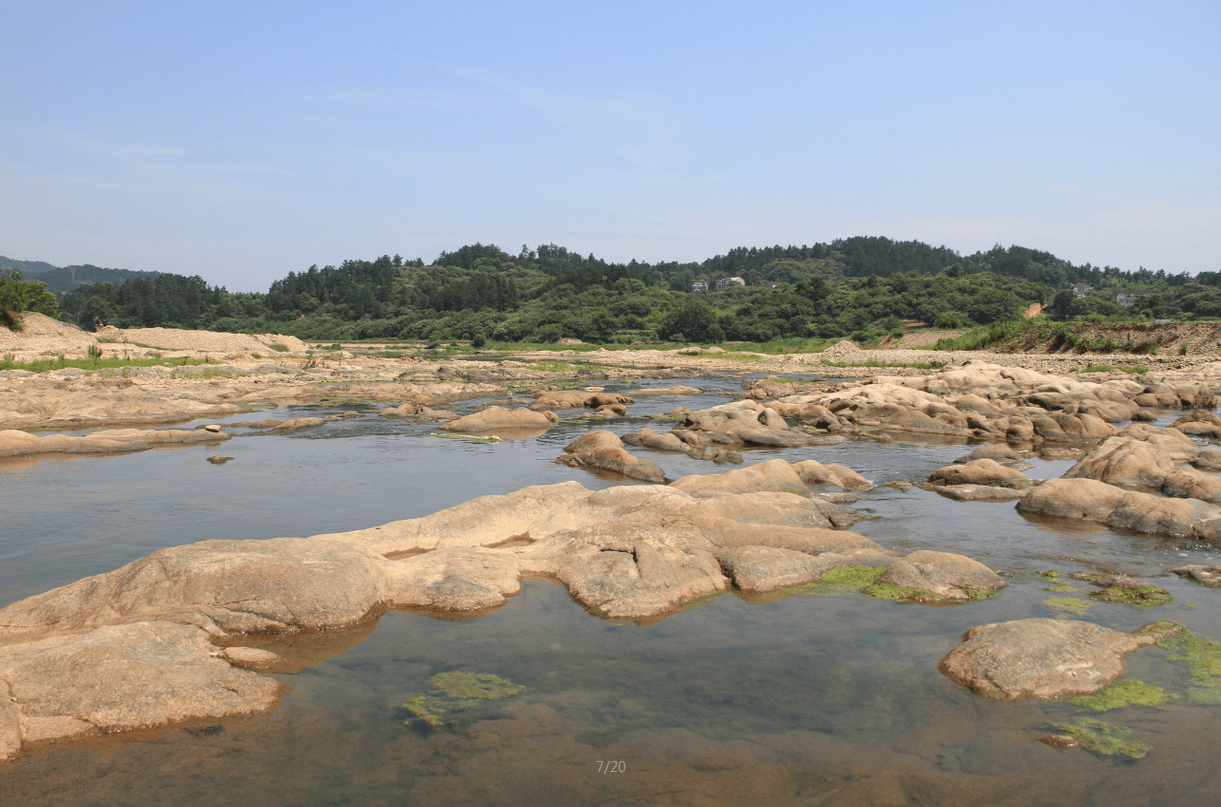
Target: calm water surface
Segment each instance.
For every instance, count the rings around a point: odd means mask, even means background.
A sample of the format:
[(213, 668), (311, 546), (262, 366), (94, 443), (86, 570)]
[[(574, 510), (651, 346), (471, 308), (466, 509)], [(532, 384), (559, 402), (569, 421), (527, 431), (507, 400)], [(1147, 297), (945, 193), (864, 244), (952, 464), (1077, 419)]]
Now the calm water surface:
[[(0, 767), (0, 805), (218, 805), (819, 805), (1169, 805), (1211, 803), (1221, 797), (1220, 711), (1183, 699), (1164, 709), (1135, 707), (1099, 714), (1065, 703), (999, 703), (980, 698), (940, 675), (936, 664), (975, 624), (1057, 614), (1048, 597), (1086, 597), (1045, 592), (1037, 571), (1107, 568), (1156, 579), (1176, 600), (1153, 612), (1098, 602), (1080, 618), (1127, 630), (1156, 618), (1179, 620), (1203, 635), (1221, 638), (1219, 593), (1158, 575), (1171, 564), (1221, 562), (1212, 547), (1120, 535), (1104, 529), (1024, 520), (1010, 504), (956, 503), (917, 489), (879, 488), (857, 503), (879, 517), (853, 529), (903, 552), (927, 547), (966, 554), (1002, 571), (1011, 585), (996, 598), (971, 605), (933, 608), (878, 601), (853, 593), (743, 598), (728, 593), (651, 624), (609, 622), (589, 615), (553, 582), (531, 582), (507, 606), (479, 618), (450, 621), (397, 612), (355, 630), (269, 641), (277, 651), (312, 663), (281, 679), (291, 688), (280, 707), (265, 715), (206, 722), (146, 736), (44, 750)], [(575, 479), (592, 488), (628, 483), (555, 464), (565, 445), (591, 427), (630, 432), (648, 420), (564, 424), (539, 437), (493, 445), (431, 436), (433, 428), (384, 419), (367, 407), (361, 417), (290, 436), (234, 430), (235, 438), (218, 446), (164, 449), (114, 457), (15, 461), (0, 466), (6, 528), (0, 535), (0, 605), (116, 567), (158, 548), (210, 538), (258, 539), (349, 530), (432, 513), (480, 495)], [(876, 482), (918, 481), (971, 449), (901, 441), (746, 453), (749, 464), (776, 456), (844, 463)], [(432, 675), (450, 671), (489, 673), (528, 687), (522, 694), (460, 713), (438, 730), (413, 722), (402, 703), (429, 690)], [(1129, 729), (1154, 749), (1141, 761), (1106, 758), (1038, 743), (1059, 722), (1091, 715)], [(1186, 673), (1157, 648), (1130, 656), (1130, 675), (1184, 693)], [(693, 381), (712, 390), (700, 399), (640, 399), (632, 414), (720, 404), (739, 381)], [(727, 470), (678, 455), (634, 449), (657, 460), (670, 477)], [(260, 415), (284, 419), (339, 410), (297, 406)], [(1070, 461), (1036, 461), (1031, 477), (1059, 476)], [(204, 460), (217, 452), (236, 459), (218, 467)]]

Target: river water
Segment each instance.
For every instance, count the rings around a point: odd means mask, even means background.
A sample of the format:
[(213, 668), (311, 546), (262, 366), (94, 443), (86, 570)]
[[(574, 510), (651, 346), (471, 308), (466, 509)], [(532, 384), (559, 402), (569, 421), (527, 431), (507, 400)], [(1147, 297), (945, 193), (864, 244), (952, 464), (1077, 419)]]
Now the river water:
[[(958, 551), (1001, 571), (1010, 586), (993, 599), (949, 608), (883, 602), (849, 591), (800, 590), (749, 598), (726, 593), (664, 619), (619, 624), (589, 615), (552, 581), (531, 582), (503, 608), (482, 616), (451, 619), (397, 612), (357, 629), (270, 641), (269, 647), (309, 664), (280, 678), (290, 689), (273, 712), (36, 751), (0, 767), (0, 805), (547, 805), (1171, 805), (1208, 803), (1221, 797), (1221, 711), (1187, 698), (1187, 672), (1160, 648), (1140, 649), (1129, 658), (1129, 675), (1184, 696), (1164, 707), (1130, 707), (1100, 714), (1068, 703), (998, 702), (978, 697), (938, 673), (937, 663), (973, 625), (1064, 613), (1062, 599), (1076, 600), (1077, 617), (1126, 631), (1157, 618), (1176, 620), (1200, 635), (1221, 639), (1221, 594), (1161, 574), (1181, 563), (1221, 563), (1221, 553), (1209, 546), (1117, 534), (1097, 527), (1026, 520), (1009, 504), (953, 502), (919, 489), (884, 487), (862, 494), (857, 506), (879, 517), (852, 527), (889, 548)], [(649, 424), (641, 415), (719, 404), (741, 389), (741, 379), (690, 380), (709, 391), (699, 398), (639, 398), (630, 418), (602, 423), (565, 422), (542, 436), (493, 444), (432, 436), (434, 428), (378, 417), (376, 407), (360, 408), (361, 416), (288, 436), (234, 429), (230, 442), (106, 457), (18, 460), (0, 464), (5, 529), (0, 534), (0, 605), (119, 566), (158, 548), (212, 538), (255, 539), (345, 531), (428, 514), (485, 494), (574, 479), (591, 488), (634, 483), (556, 464), (564, 445), (592, 427), (627, 432)], [(963, 446), (901, 440), (887, 445), (866, 441), (817, 448), (743, 452), (749, 465), (777, 456), (844, 463), (875, 482), (918, 481), (971, 450)], [(413, 718), (403, 703), (430, 690), (432, 677), (443, 672), (489, 673), (527, 688), (522, 693), (457, 713), (436, 729)], [(1038, 571), (1113, 570), (1155, 579), (1175, 600), (1152, 611), (1087, 600), (1086, 591), (1051, 593)], [(1122, 726), (1153, 749), (1141, 760), (1053, 748), (1037, 740), (1083, 716)], [(656, 460), (670, 477), (728, 470), (687, 456), (633, 449)], [(1031, 477), (1058, 477), (1072, 461), (1035, 459)], [(295, 406), (258, 415), (285, 419), (342, 410)], [(222, 466), (204, 460), (217, 452), (235, 458)]]

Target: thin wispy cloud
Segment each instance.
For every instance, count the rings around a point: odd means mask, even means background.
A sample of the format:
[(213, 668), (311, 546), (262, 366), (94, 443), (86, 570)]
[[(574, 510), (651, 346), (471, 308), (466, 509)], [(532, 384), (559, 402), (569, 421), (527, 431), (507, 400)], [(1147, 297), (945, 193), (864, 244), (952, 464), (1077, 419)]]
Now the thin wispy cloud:
[(667, 106), (637, 93), (619, 91), (588, 100), (529, 86), (467, 68), (439, 62), (427, 63), (490, 88), (541, 113), (552, 122), (577, 132), (590, 142), (613, 153), (638, 168), (651, 172), (659, 172), (672, 167), (689, 154), (692, 129), (680, 115)]

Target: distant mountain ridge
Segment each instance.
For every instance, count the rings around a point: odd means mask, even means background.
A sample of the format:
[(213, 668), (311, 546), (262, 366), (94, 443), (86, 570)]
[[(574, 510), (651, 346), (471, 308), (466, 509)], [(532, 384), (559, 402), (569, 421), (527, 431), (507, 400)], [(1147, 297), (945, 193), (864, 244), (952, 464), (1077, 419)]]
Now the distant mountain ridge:
[(59, 267), (40, 261), (21, 261), (0, 255), (0, 268), (15, 268), (21, 270), (24, 278), (28, 280), (38, 280), (46, 283), (48, 290), (58, 296), (71, 291), (81, 286), (103, 284), (119, 285), (133, 279), (153, 279), (166, 273), (151, 271), (136, 271), (123, 269), (103, 268), (88, 264)]

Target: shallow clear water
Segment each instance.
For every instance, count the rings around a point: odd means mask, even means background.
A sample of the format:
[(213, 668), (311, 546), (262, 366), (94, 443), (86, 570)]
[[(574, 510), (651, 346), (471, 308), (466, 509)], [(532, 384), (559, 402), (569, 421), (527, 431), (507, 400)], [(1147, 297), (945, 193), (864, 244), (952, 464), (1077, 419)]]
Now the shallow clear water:
[[(936, 665), (970, 627), (988, 622), (1059, 614), (1047, 604), (1050, 595), (1036, 571), (1106, 568), (1154, 579), (1174, 595), (1174, 603), (1150, 612), (1098, 602), (1080, 618), (1127, 630), (1156, 618), (1179, 620), (1202, 635), (1221, 638), (1219, 593), (1159, 575), (1171, 564), (1221, 562), (1212, 547), (1114, 534), (1110, 530), (1022, 519), (1010, 504), (957, 503), (918, 489), (878, 488), (857, 503), (879, 517), (852, 528), (891, 548), (959, 551), (1002, 571), (1011, 586), (991, 600), (951, 608), (904, 605), (855, 595), (741, 598), (729, 593), (650, 624), (614, 623), (589, 615), (555, 583), (535, 582), (494, 613), (462, 622), (396, 612), (359, 629), (271, 642), (277, 651), (315, 662), (281, 679), (292, 689), (269, 714), (207, 722), (144, 736), (39, 751), (0, 767), (0, 804), (383, 805), (1133, 804), (1204, 804), (1221, 794), (1218, 709), (1181, 700), (1164, 709), (1134, 707), (1098, 715), (1071, 704), (986, 701), (943, 677)], [(564, 445), (591, 427), (630, 432), (648, 420), (564, 424), (537, 438), (493, 444), (429, 436), (433, 428), (384, 419), (366, 407), (361, 417), (290, 436), (234, 431), (236, 438), (218, 446), (165, 449), (113, 457), (10, 462), (0, 466), (6, 528), (0, 536), (0, 605), (118, 566), (157, 548), (210, 538), (265, 538), (349, 530), (430, 513), (480, 495), (574, 479), (591, 488), (630, 483), (554, 464)], [(844, 463), (876, 482), (918, 481), (971, 449), (903, 441), (746, 453), (748, 464), (776, 456)], [(402, 703), (429, 690), (429, 678), (442, 671), (490, 673), (528, 687), (522, 694), (457, 714), (452, 725), (436, 729), (412, 722)], [(1118, 760), (1040, 744), (1050, 724), (1087, 715), (1128, 727), (1154, 750), (1142, 760)], [(1186, 674), (1157, 648), (1130, 656), (1131, 675), (1182, 692)], [(700, 399), (641, 399), (633, 415), (720, 403), (738, 380), (689, 382), (715, 389)], [(635, 449), (654, 458), (671, 477), (729, 469), (681, 456)], [(303, 406), (233, 421), (340, 411)], [(1030, 476), (1057, 476), (1068, 465), (1038, 461)], [(218, 452), (236, 459), (215, 467), (203, 459)]]

